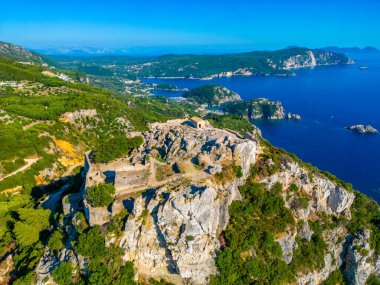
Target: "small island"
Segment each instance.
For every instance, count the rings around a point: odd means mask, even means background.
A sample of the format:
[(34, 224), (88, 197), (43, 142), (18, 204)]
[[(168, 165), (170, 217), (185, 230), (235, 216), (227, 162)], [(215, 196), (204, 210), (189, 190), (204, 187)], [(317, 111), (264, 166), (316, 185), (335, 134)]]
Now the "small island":
[(378, 132), (379, 131), (370, 125), (362, 125), (358, 124), (360, 125), (352, 125), (345, 128), (347, 129), (354, 132), (361, 134), (377, 134)]
[(271, 101), (266, 98), (258, 98), (246, 101), (242, 100), (239, 94), (236, 93), (223, 86), (211, 85), (205, 85), (193, 89), (183, 94), (184, 99), (199, 106), (204, 112), (211, 113), (235, 115), (251, 120), (260, 119), (280, 120), (285, 119), (301, 120), (301, 115), (290, 113), (286, 114), (284, 109), (280, 101)]
[(236, 93), (223, 86), (213, 85), (205, 85), (193, 89), (189, 91), (184, 93), (183, 96), (189, 101), (207, 107), (212, 107), (219, 106), (223, 104), (228, 102), (232, 102), (241, 101), (241, 96)]

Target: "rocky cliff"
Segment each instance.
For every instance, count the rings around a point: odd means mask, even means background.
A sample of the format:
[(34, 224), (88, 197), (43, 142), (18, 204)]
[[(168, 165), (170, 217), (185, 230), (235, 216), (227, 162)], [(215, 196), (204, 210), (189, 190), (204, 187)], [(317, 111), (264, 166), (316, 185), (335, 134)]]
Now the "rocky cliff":
[(287, 70), (308, 67), (312, 67), (324, 65), (352, 64), (354, 63), (354, 61), (341, 54), (322, 50), (291, 49), (288, 51), (294, 50), (295, 54), (288, 57), (274, 58), (268, 58), (267, 61), (270, 66), (276, 69), (283, 69)]
[[(240, 187), (253, 181), (265, 186), (268, 192), (276, 185), (282, 185), (278, 198), (291, 213), (295, 223), (285, 227), (285, 231), (275, 235), (275, 242), (281, 247), (282, 259), (290, 267), (300, 255), (300, 251), (320, 237), (323, 246), (321, 262), (318, 266), (295, 271), (295, 284), (319, 284), (340, 267), (352, 284), (364, 284), (371, 274), (379, 274), (379, 257), (369, 243), (370, 230), (353, 235), (348, 231), (345, 223), (351, 219), (355, 194), (342, 185), (286, 153), (274, 148), (266, 143), (257, 135), (242, 137), (230, 131), (213, 128), (210, 124), (200, 129), (189, 127), (185, 119), (151, 125), (150, 131), (132, 135), (143, 135), (144, 143), (125, 158), (106, 164), (95, 164), (87, 157), (85, 170), (86, 180), (82, 193), (88, 221), (93, 225), (97, 224), (104, 228), (121, 214), (124, 221), (120, 232), (108, 232), (106, 238), (108, 245), (115, 244), (123, 249), (123, 260), (133, 262), (136, 272), (136, 280), (164, 279), (175, 284), (209, 284), (211, 275), (218, 276), (222, 269), (216, 262), (220, 252), (230, 248), (224, 233), (230, 223), (229, 206), (236, 201), (244, 201), (247, 197), (241, 194)], [(89, 186), (104, 182), (115, 183), (116, 193), (112, 207), (93, 208), (86, 198), (86, 190)], [(66, 207), (70, 216), (75, 217), (81, 203), (74, 198)], [(84, 268), (85, 264), (79, 255), (79, 259), (63, 257)], [(254, 258), (255, 254), (240, 253), (240, 258)], [(40, 283), (50, 273), (41, 269), (44, 273), (39, 277)], [(45, 265), (48, 260), (42, 258), (43, 269), (55, 267)], [(79, 222), (73, 218), (73, 223)]]

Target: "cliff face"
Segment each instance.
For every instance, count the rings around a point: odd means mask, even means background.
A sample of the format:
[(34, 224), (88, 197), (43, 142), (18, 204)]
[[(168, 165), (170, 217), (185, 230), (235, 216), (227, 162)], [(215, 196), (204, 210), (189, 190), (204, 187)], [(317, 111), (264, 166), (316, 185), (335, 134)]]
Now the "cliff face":
[(354, 61), (341, 54), (320, 50), (309, 50), (299, 49), (296, 54), (288, 57), (278, 58), (271, 58), (267, 60), (268, 64), (274, 68), (279, 69), (283, 69), (287, 70), (308, 67), (312, 67), (324, 65), (352, 64), (354, 63)]
[[(151, 131), (141, 133), (145, 142), (127, 157), (108, 164), (93, 164), (87, 158), (85, 167), (86, 181), (84, 189), (98, 183), (113, 180), (116, 187), (116, 196), (111, 208), (94, 208), (84, 199), (87, 218), (92, 225), (105, 225), (125, 210), (129, 212), (124, 214), (125, 223), (120, 234), (109, 234), (107, 238), (109, 244), (114, 243), (122, 248), (124, 261), (133, 261), (140, 280), (146, 280), (150, 278), (165, 279), (176, 284), (209, 284), (210, 275), (218, 275), (219, 271), (215, 261), (221, 249), (228, 247), (222, 234), (230, 222), (229, 207), (233, 201), (245, 199), (238, 189), (249, 179), (252, 169), (276, 166), (276, 171), (259, 171), (255, 182), (263, 183), (268, 190), (280, 182), (283, 190), (280, 194), (298, 226), (290, 226), (275, 238), (282, 250), (282, 258), (289, 267), (302, 245), (314, 239), (315, 228), (310, 224), (327, 225), (328, 221), (340, 221), (349, 220), (355, 195), (322, 174), (312, 170), (284, 153), (278, 161), (272, 155), (274, 150), (261, 142), (258, 136), (242, 138), (232, 132), (214, 128), (209, 125), (201, 129), (189, 127), (184, 119), (151, 125)], [(344, 224), (335, 222), (324, 228), (321, 237), (326, 245), (323, 256), (323, 267), (300, 271), (296, 275), (296, 284), (319, 284), (338, 268), (342, 268), (352, 284), (364, 284), (370, 274), (380, 275), (379, 258), (369, 244), (370, 230), (354, 236), (349, 234)], [(40, 271), (45, 272), (39, 280), (48, 274), (49, 260), (47, 254)], [(81, 258), (73, 260), (85, 268)], [(70, 208), (74, 217), (75, 204), (64, 208)], [(145, 184), (135, 181), (141, 178)]]

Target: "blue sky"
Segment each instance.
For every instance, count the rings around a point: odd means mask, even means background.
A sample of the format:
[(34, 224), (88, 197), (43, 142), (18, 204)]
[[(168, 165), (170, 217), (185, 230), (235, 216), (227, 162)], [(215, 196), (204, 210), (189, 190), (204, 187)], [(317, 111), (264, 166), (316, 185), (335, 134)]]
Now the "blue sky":
[(298, 1), (293, 0), (283, 1), (229, 0), (209, 1), (192, 0), (164, 1), (157, 0), (121, 1), (114, 0), (98, 1), (74, 1), (70, 0), (60, 1), (26, 1), (0, 1), (0, 40), (7, 41), (33, 48), (87, 46), (102, 48), (157, 47), (184, 47), (190, 48), (243, 50), (248, 49), (275, 49), (293, 45), (312, 47), (320, 47), (329, 45), (348, 46), (361, 46), (372, 45), (380, 48), (380, 0), (345, 1), (308, 0)]

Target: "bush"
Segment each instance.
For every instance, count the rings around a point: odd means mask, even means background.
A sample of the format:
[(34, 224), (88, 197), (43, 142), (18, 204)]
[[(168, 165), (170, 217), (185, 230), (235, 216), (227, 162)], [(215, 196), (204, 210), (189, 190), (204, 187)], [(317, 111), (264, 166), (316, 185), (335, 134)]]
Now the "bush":
[(139, 146), (143, 143), (143, 139), (140, 135), (132, 138), (127, 138), (124, 133), (119, 133), (114, 135), (110, 138), (108, 134), (107, 137), (103, 138), (98, 141), (98, 145), (95, 149), (92, 155), (92, 159), (96, 162), (100, 162), (103, 163), (108, 162), (128, 154), (134, 148)]
[(325, 265), (324, 259), (325, 251), (327, 247), (322, 237), (321, 233), (317, 232), (318, 233), (314, 233), (310, 241), (297, 239), (298, 246), (293, 252), (293, 257), (292, 261), (290, 265), (295, 272), (308, 272), (311, 270), (318, 269), (318, 270), (322, 269)]
[(322, 285), (344, 285), (345, 283), (343, 275), (341, 271), (342, 270), (337, 269), (330, 273), (330, 274), (326, 280), (322, 282)]
[(242, 134), (246, 133), (250, 133), (252, 132), (254, 127), (253, 126), (247, 119), (240, 117), (236, 115), (225, 115), (209, 114), (204, 118), (207, 119), (214, 127), (224, 129), (228, 129), (236, 131)]
[(113, 184), (109, 183), (108, 184), (104, 183), (102, 183), (95, 186), (89, 187), (87, 190), (87, 198), (90, 202), (93, 207), (101, 207), (105, 206), (108, 207), (113, 201), (113, 197), (115, 192), (115, 188)]

